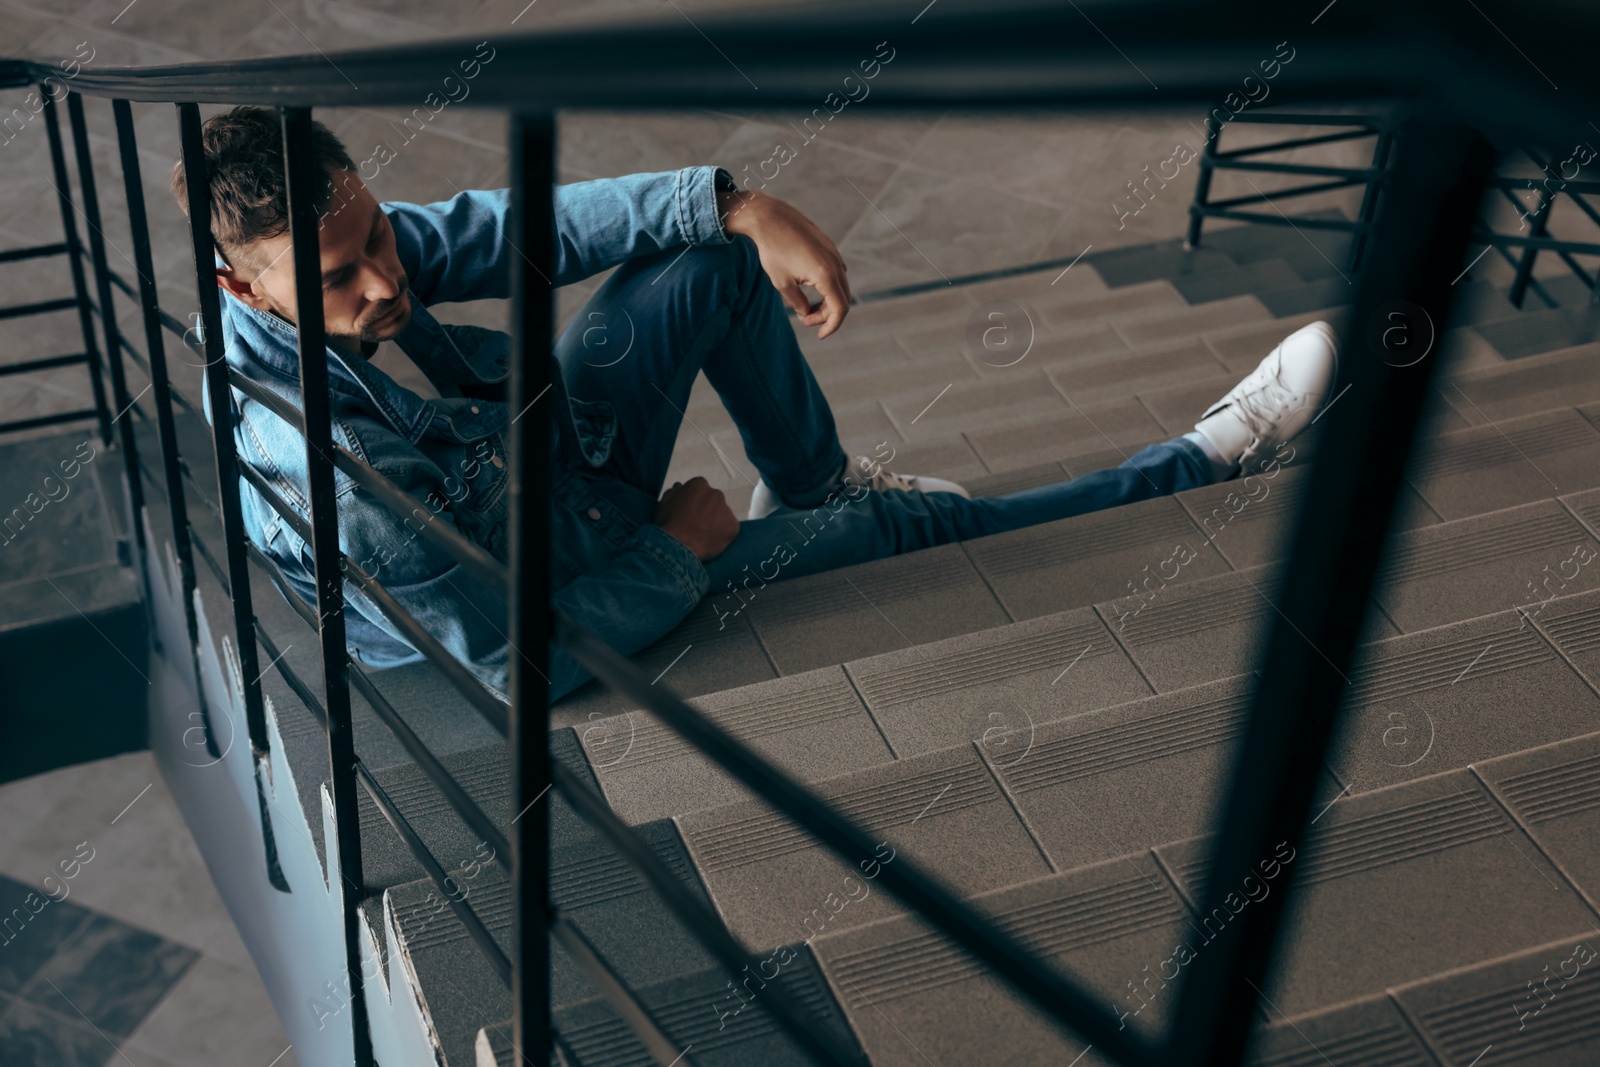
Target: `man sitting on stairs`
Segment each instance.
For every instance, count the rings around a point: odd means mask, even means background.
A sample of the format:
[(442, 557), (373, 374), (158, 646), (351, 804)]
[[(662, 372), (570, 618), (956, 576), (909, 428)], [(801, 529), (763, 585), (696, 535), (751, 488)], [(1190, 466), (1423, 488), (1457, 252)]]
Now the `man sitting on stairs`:
[[(851, 297), (845, 266), (833, 242), (801, 212), (768, 195), (738, 190), (725, 170), (708, 166), (563, 185), (554, 194), (557, 287), (617, 267), (556, 343), (549, 405), (554, 429), (550, 561), (554, 607), (625, 653), (637, 652), (671, 631), (708, 594), (721, 597), (723, 620), (766, 583), (1090, 512), (1235, 477), (1307, 426), (1326, 398), (1333, 376), (1336, 338), (1320, 321), (1291, 335), (1199, 419), (1194, 432), (1143, 449), (1118, 467), (999, 497), (972, 499), (954, 482), (888, 471), (884, 456), (849, 458), (840, 445), (831, 411), (799, 348), (785, 306), (826, 339), (845, 321)], [(439, 323), (430, 305), (510, 296), (509, 191), (467, 191), (437, 204), (377, 203), (333, 133), (317, 123), (309, 150), (326, 176), (317, 202), (334, 439), (426, 504), (401, 518), (338, 473), (340, 546), (491, 690), (504, 697), (509, 657), (502, 601), (416, 532), (426, 522), (448, 523), (501, 560), (507, 558), (506, 439), (516, 417), (503, 397), (511, 346), (503, 331)], [(244, 106), (208, 119), (204, 132), (228, 364), (300, 407), (294, 284), (279, 120), (273, 111)], [(693, 383), (703, 372), (726, 406), (760, 479), (743, 523), (704, 478), (663, 485)], [(231, 419), (239, 456), (308, 518), (305, 444), (299, 433), (254, 400), (234, 391)], [(280, 567), (294, 595), (316, 602), (311, 549), (247, 482), (241, 482), (247, 536)], [(374, 667), (422, 658), (370, 599), (346, 582), (351, 653)], [(552, 645), (550, 695), (558, 699), (588, 679), (586, 671)], [(181, 162), (172, 189), (185, 203)], [(802, 285), (822, 295), (812, 306)]]

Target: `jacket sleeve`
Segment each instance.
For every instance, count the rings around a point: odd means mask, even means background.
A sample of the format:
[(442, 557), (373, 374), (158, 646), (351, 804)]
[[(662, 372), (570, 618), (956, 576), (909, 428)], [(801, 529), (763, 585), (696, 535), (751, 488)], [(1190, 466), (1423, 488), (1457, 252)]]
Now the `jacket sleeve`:
[[(557, 287), (579, 281), (631, 258), (677, 246), (727, 243), (715, 200), (719, 167), (703, 166), (669, 172), (641, 174), (556, 186), (553, 199), (556, 235), (556, 273), (551, 283)], [(448, 200), (426, 205), (392, 202), (383, 205), (395, 229), (397, 251), (411, 287), (425, 304), (509, 297), (512, 260), (523, 253), (509, 234), (511, 190), (467, 190)]]

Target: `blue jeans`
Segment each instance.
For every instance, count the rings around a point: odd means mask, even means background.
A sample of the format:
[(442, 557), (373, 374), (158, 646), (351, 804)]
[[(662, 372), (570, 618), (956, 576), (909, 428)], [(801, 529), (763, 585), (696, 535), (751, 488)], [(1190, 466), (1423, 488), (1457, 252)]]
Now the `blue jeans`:
[(781, 299), (762, 271), (753, 244), (742, 237), (726, 245), (673, 250), (628, 261), (614, 273), (567, 328), (555, 349), (569, 393), (578, 400), (610, 402), (617, 414), (617, 437), (610, 456), (594, 480), (594, 488), (642, 523), (652, 519), (694, 382), (703, 370), (739, 429), (747, 455), (768, 485), (787, 501), (818, 501), (815, 507), (784, 507), (766, 518), (745, 522), (730, 548), (706, 565), (714, 596), (754, 574), (770, 582), (1100, 510), (1212, 483), (1211, 464), (1196, 444), (1182, 438), (1146, 447), (1118, 467), (998, 497), (969, 500), (953, 494), (900, 491), (831, 493), (845, 461), (829, 405), (803, 357)]

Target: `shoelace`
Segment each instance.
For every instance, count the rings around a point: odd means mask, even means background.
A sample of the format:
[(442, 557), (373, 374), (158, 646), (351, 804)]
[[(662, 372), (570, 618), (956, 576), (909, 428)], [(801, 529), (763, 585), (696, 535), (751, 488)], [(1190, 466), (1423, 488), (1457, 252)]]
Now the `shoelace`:
[(1274, 375), (1258, 388), (1242, 394), (1233, 401), (1231, 405), (1254, 437), (1258, 440), (1264, 440), (1269, 437), (1278, 419), (1299, 397)]

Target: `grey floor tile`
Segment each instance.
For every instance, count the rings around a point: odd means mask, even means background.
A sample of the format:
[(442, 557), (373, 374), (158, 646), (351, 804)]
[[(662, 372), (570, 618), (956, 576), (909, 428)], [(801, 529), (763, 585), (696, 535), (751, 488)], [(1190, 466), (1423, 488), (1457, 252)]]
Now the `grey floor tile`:
[(1137, 400), (1125, 399), (1077, 410), (1067, 407), (1045, 418), (1024, 423), (1010, 422), (1005, 425), (973, 429), (966, 434), (974, 449), (991, 470), (1000, 471), (1093, 450), (1114, 447), (1128, 448), (1162, 435), (1162, 429)]
[(1207, 375), (1205, 381), (1175, 387), (1142, 389), (1139, 394), (1139, 399), (1158, 421), (1162, 429), (1169, 434), (1178, 435), (1191, 431), (1204, 413), (1233, 386), (1225, 383), (1223, 376)]
[(1066, 870), (1210, 831), (1229, 769), (1235, 741), (1247, 724), (1253, 690), (1251, 677), (1244, 676), (1145, 699), (1039, 726), (1018, 740), (1013, 755), (986, 745), (987, 755), (1056, 868)]
[(1111, 292), (1086, 298), (1076, 293), (1065, 293), (1056, 298), (1039, 300), (1042, 318), (1056, 335), (1065, 336), (1091, 322), (1140, 318), (1154, 315), (1178, 313), (1190, 307), (1169, 281), (1163, 279), (1147, 281)]
[[(892, 761), (894, 756), (843, 671), (835, 666), (697, 698), (690, 702), (720, 726), (802, 781), (812, 781)], [(625, 716), (599, 720), (578, 732), (593, 771), (613, 808), (628, 822), (639, 823), (748, 799), (750, 795), (728, 775), (653, 715), (638, 710)]]
[(21, 993), (28, 999), (65, 1017), (86, 1019), (102, 1032), (115, 1037), (127, 1037), (198, 957), (198, 953), (156, 935), (103, 916), (96, 916), (35, 975), (34, 979)]
[(1592, 904), (1600, 901), (1600, 855), (1593, 846), (1600, 832), (1600, 734), (1592, 734), (1478, 764), (1474, 768), (1506, 806), (1522, 822), (1542, 849), (1565, 873)]
[[(1049, 873), (1046, 861), (972, 745), (898, 762), (814, 785), (817, 793), (881, 840), (877, 859), (889, 863), (903, 852), (959, 892), (970, 894), (1014, 884)], [(750, 802), (682, 816), (677, 819), (702, 881), (730, 929), (756, 951), (766, 950), (815, 933), (819, 915), (833, 930), (859, 925), (903, 910), (886, 893), (876, 892), (837, 908), (827, 902), (850, 890), (844, 879), (859, 870), (876, 875), (876, 868), (845, 864), (782, 815), (760, 802)]]
[(24, 883), (0, 876), (0, 915), (5, 917), (0, 931), (0, 992), (15, 993), (22, 989), (48, 960), (82, 928), (90, 913), (56, 894), (71, 893), (70, 882), (64, 881), (52, 870), (49, 885)]
[(1258, 261), (1229, 270), (1218, 268), (1199, 273), (1178, 276), (1173, 279), (1173, 284), (1190, 303), (1197, 304), (1304, 283), (1285, 260), (1279, 258)]
[(1204, 335), (1207, 343), (1233, 374), (1242, 376), (1252, 370), (1285, 338), (1305, 325), (1319, 320), (1320, 315), (1313, 311), (1256, 323), (1233, 329), (1209, 331)]
[(1212, 269), (1228, 269), (1236, 264), (1223, 250), (1203, 246), (1186, 252), (1181, 246), (1181, 240), (1175, 238), (1153, 244), (1114, 250), (1086, 256), (1085, 261), (1094, 267), (1108, 285), (1114, 288), (1185, 274), (1200, 275)]
[(1174, 500), (1160, 498), (965, 542), (967, 551), (1013, 617), (1024, 620), (1130, 594), (1135, 583), (1156, 572), (1181, 543), (1195, 556), (1176, 571), (1180, 582), (1222, 573), (1229, 569)]
[[(813, 943), (821, 965), (875, 1065), (923, 1067), (927, 1064), (1106, 1064), (1076, 1039), (1067, 1039), (955, 944), (907, 916), (821, 937)], [(1164, 963), (1175, 968), (1174, 947), (1187, 933), (1186, 912), (1171, 884), (1146, 854), (1054, 876), (978, 897), (975, 902), (1025, 944), (1105, 998), (1129, 1028), (1152, 1032), (1169, 1018), (1177, 987), (1161, 978)]]
[(1000, 765), (1008, 764), (1026, 750), (1035, 725), (1144, 696), (1151, 691), (1092, 610), (1084, 608), (848, 663), (846, 668), (897, 756), (906, 757), (977, 740)]
[(1242, 295), (1203, 304), (1184, 311), (1147, 318), (1120, 320), (1115, 325), (1131, 346), (1141, 347), (1182, 338), (1189, 338), (1209, 330), (1228, 328), (1268, 318), (1272, 314), (1255, 295)]
[(1592, 593), (1563, 597), (1530, 607), (1525, 613), (1556, 647), (1565, 658), (1588, 680), (1591, 687), (1600, 686), (1600, 594)]
[[(1269, 628), (1278, 621), (1281, 574), (1276, 566), (1262, 566), (1251, 570), (1179, 583), (1164, 583), (1157, 567), (1141, 580), (1135, 591), (1096, 607), (1158, 693), (1170, 691), (1254, 670), (1264, 652)], [(1372, 636), (1386, 636), (1396, 631), (1377, 611), (1369, 611), (1367, 626)]]
[(101, 1067), (115, 1055), (113, 1044), (78, 1017), (66, 1018), (27, 1002), (0, 995), (0, 1059), (9, 1067)]
[(1360, 650), (1345, 697), (1347, 712), (1329, 762), (1333, 770), (1358, 793), (1421, 777), (1600, 729), (1600, 700), (1532, 625), (1523, 625), (1519, 613), (1506, 612), (1367, 645)]
[[(696, 696), (751, 684), (777, 676), (775, 670), (745, 617), (733, 616), (719, 621), (714, 601), (703, 601), (678, 627), (632, 658), (641, 669), (680, 696)], [(559, 725), (586, 722), (596, 717), (629, 710), (635, 703), (598, 682), (591, 682), (564, 698), (557, 707)]]
[(1600, 567), (1583, 569), (1577, 558), (1600, 559), (1600, 543), (1558, 503), (1552, 499), (1406, 533), (1389, 546), (1384, 580), (1376, 596), (1390, 617), (1406, 633), (1519, 607), (1530, 612), (1550, 597), (1600, 588)]
[[(236, 968), (206, 957), (200, 957), (123, 1045), (124, 1054), (141, 1067), (143, 1056), (153, 1053), (162, 1062), (184, 1067), (280, 1067), (292, 1057), (292, 1053), (273, 1063), (291, 1044), (274, 1011), (247, 1014), (240, 1006), (270, 1003), (268, 993), (254, 967)], [(107, 1063), (122, 1063), (120, 1056)]]
[(1395, 995), (1447, 1067), (1470, 1067), (1474, 1062), (1531, 1064), (1540, 1067), (1585, 1067), (1600, 1060), (1600, 984), (1592, 972), (1600, 941), (1593, 929), (1575, 925), (1572, 936), (1483, 966), (1401, 989)]
[(1600, 312), (1591, 307), (1579, 306), (1528, 311), (1496, 321), (1479, 324), (1476, 328), (1506, 359), (1513, 360), (1579, 345), (1591, 344), (1600, 338)]
[[(1292, 549), (1292, 540), (1299, 514), (1304, 505), (1311, 472), (1301, 463), (1292, 467), (1175, 494), (1224, 557), (1237, 568), (1243, 569), (1287, 557)], [(1438, 525), (1439, 521), (1409, 486), (1401, 486), (1402, 508), (1399, 520), (1403, 528)]]
[(906, 388), (882, 400), (903, 435), (912, 440), (931, 435), (984, 427), (1003, 420), (1011, 422), (1034, 421), (1052, 416), (1064, 417), (1070, 413), (1066, 402), (1056, 393), (1042, 373), (1030, 368), (1025, 373), (1004, 381), (958, 382), (928, 378), (922, 388), (908, 381)]
[(1595, 357), (1600, 354), (1600, 346), (1588, 344), (1541, 354), (1511, 363), (1471, 369), (1452, 375), (1451, 384), (1442, 388), (1444, 396), (1469, 416), (1479, 416), (1475, 421), (1502, 420), (1576, 404), (1591, 404), (1600, 399), (1600, 376), (1594, 373)]
[(1191, 339), (1175, 343), (1160, 343), (1131, 354), (1116, 354), (1055, 366), (1048, 372), (1058, 388), (1076, 404), (1099, 403), (1122, 398), (1134, 392), (1213, 383), (1218, 397), (1230, 387), (1235, 380), (1199, 340)]
[[(1266, 890), (1282, 890), (1294, 879), (1292, 914), (1280, 942), (1283, 963), (1265, 992), (1277, 1011), (1292, 1017), (1367, 997), (1447, 970), (1470, 966), (1592, 927), (1592, 913), (1468, 771), (1432, 777), (1365, 796), (1342, 798), (1323, 814), (1299, 850), (1262, 858), (1280, 869)], [(1206, 870), (1203, 841), (1157, 849), (1192, 897)], [(1232, 919), (1231, 904), (1198, 917), (1202, 938), (1213, 939)]]
[(1410, 1027), (1394, 1001), (1382, 996), (1292, 1020), (1271, 1011), (1273, 1023), (1258, 1030), (1246, 1062), (1249, 1067), (1307, 1067), (1311, 1064), (1327, 1064), (1333, 1067), (1438, 1067), (1435, 1060)]
[(1440, 435), (1414, 462), (1408, 476), (1418, 493), (1445, 519), (1460, 518), (1593, 487), (1600, 481), (1600, 434), (1573, 409), (1564, 409)]
[(949, 545), (767, 586), (746, 604), (747, 615), (781, 674), (792, 674), (1005, 623), (1010, 620), (959, 545)]
[[(1296, 287), (1290, 287), (1263, 292), (1259, 298), (1270, 314), (1279, 318), (1332, 308), (1352, 302), (1355, 296), (1354, 285), (1344, 277), (1333, 276)], [(1302, 260), (1291, 261), (1297, 272), (1302, 272), (1306, 264), (1314, 265), (1309, 256)]]

